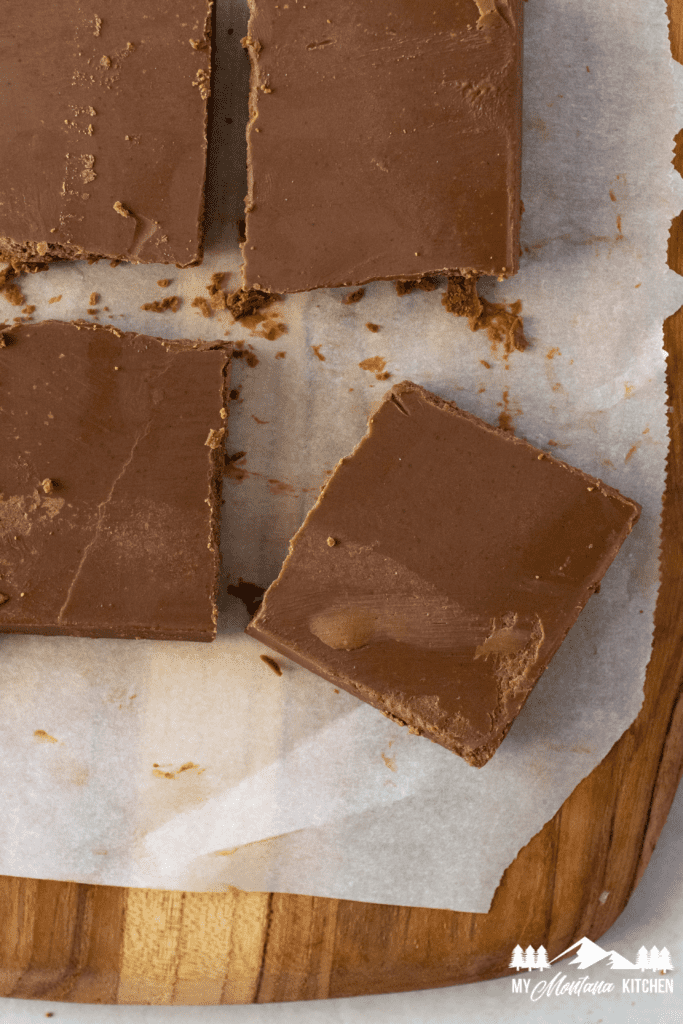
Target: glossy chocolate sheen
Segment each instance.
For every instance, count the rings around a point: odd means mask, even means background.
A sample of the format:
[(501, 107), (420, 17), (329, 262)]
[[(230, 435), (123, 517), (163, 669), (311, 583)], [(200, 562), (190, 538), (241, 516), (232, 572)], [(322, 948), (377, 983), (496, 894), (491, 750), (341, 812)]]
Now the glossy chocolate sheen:
[(201, 259), (206, 153), (207, 104), (210, 84), (212, 0), (123, 0), (105, 4), (88, 0), (33, 0), (5, 7), (0, 38), (0, 126), (0, 256), (33, 261), (102, 256), (135, 262), (189, 265)]
[(449, 273), (507, 276), (518, 270), (520, 195), (522, 0), (338, 0), (333, 4), (319, 0), (250, 0), (252, 15), (246, 40), (252, 63), (251, 118), (248, 130), (249, 187), (243, 272), (245, 286), (280, 292)]
[(226, 410), (224, 405), (230, 360), (230, 350), (210, 348), (206, 343), (170, 342), (104, 328), (51, 321), (5, 329), (0, 360), (0, 632), (209, 641), (215, 637), (220, 501)]
[(450, 749), (478, 768), (494, 754), (534, 685), (603, 576), (638, 517), (640, 507), (600, 481), (544, 454), (527, 442), (488, 424), (406, 381), (392, 388), (370, 420), (369, 431), (350, 457), (342, 460), (295, 538), (279, 578), (272, 584), (247, 631), (269, 646), (378, 708), (390, 717)]

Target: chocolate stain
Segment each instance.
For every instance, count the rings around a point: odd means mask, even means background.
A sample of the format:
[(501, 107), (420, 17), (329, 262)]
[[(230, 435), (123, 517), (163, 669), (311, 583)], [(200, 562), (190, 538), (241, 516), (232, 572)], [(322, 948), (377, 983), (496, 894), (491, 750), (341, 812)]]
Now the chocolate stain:
[(263, 338), (265, 340), (272, 341), (276, 340), (284, 334), (288, 332), (288, 327), (284, 322), (272, 320), (264, 318), (261, 329), (254, 331), (255, 336)]
[(251, 369), (259, 364), (259, 360), (251, 346), (245, 348), (243, 344), (236, 343), (233, 352), (233, 359), (243, 359)]
[(226, 464), (223, 473), (224, 478), (232, 480), (236, 482), (240, 482), (252, 475), (248, 470), (231, 462)]
[(514, 425), (513, 421), (514, 417), (522, 414), (522, 410), (518, 407), (514, 412), (510, 407), (509, 396), (509, 390), (505, 389), (502, 394), (502, 402), (497, 404), (503, 407), (498, 418), (498, 424), (501, 429), (514, 433)]
[(291, 484), (275, 479), (268, 479), (270, 493), (274, 495), (285, 493), (290, 494), (295, 494), (295, 489)]
[(438, 279), (427, 275), (421, 278), (395, 282), (395, 288), (397, 295), (401, 297), (411, 293), (416, 290), (420, 290), (429, 292), (435, 290), (438, 286)]
[(34, 731), (33, 735), (35, 739), (39, 742), (44, 743), (58, 743), (59, 741), (44, 730), (40, 729)]
[(312, 345), (312, 349), (315, 354), (320, 361), (325, 361), (326, 357), (320, 352), (321, 344), (316, 345)]
[(365, 293), (365, 288), (360, 288), (346, 294), (342, 300), (342, 304), (354, 304), (360, 301), (364, 297)]
[(250, 616), (254, 615), (260, 606), (266, 588), (247, 581), (238, 576), (238, 585), (231, 584), (227, 586), (227, 593), (235, 597), (244, 604)]

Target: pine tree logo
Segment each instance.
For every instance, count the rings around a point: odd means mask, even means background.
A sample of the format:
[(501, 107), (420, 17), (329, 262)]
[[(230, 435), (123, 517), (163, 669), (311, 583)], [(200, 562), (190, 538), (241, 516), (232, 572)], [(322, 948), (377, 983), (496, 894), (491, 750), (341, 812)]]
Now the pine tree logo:
[(550, 968), (546, 948), (542, 945), (537, 949), (534, 967), (542, 971)]
[(665, 973), (674, 969), (668, 949), (664, 947), (660, 950), (654, 945), (649, 951), (642, 945), (638, 952), (635, 964), (635, 967), (643, 971), (647, 970), (658, 971)]
[(517, 970), (518, 971), (525, 966), (525, 959), (524, 952), (518, 943), (513, 950), (510, 962), (509, 967)]
[(541, 944), (536, 951), (531, 944), (524, 951), (518, 943), (513, 949), (510, 962), (509, 967), (518, 970), (525, 969), (530, 971), (536, 969), (541, 970), (548, 969), (550, 965), (545, 947)]

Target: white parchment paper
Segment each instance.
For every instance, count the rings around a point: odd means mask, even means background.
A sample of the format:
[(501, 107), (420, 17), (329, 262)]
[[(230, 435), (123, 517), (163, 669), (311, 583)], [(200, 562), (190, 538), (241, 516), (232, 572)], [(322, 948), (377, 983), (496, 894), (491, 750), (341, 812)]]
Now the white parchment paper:
[[(226, 479), (222, 545), (224, 564), (219, 638), (213, 645), (8, 636), (0, 638), (0, 873), (146, 887), (217, 890), (230, 886), (486, 912), (503, 870), (617, 740), (640, 710), (658, 580), (659, 521), (667, 445), (662, 320), (683, 302), (683, 285), (665, 264), (669, 222), (683, 204), (683, 189), (670, 164), (677, 122), (664, 1), (531, 0), (526, 4), (523, 262), (518, 277), (488, 289), (495, 300), (522, 299), (530, 349), (507, 358), (443, 309), (438, 292), (397, 297), (391, 284), (369, 285), (360, 304), (343, 305), (344, 289), (289, 297), (267, 312), (288, 329), (272, 342), (223, 313), (205, 319), (190, 302), (206, 292), (212, 271), (230, 271), (232, 288), (238, 286), (237, 218), (241, 218), (248, 63), (238, 42), (246, 32), (247, 0), (218, 0), (218, 70), (210, 166), (209, 239), (203, 267), (191, 269), (74, 264), (54, 267), (21, 283), (37, 317), (83, 318), (93, 290), (101, 294), (99, 320), (163, 337), (228, 337), (248, 343), (255, 358), (235, 364), (229, 452), (243, 451), (241, 480)], [(358, 363), (378, 355), (394, 381), (410, 378), (491, 422), (508, 421), (520, 435), (602, 479), (643, 504), (643, 517), (490, 763), (480, 770), (385, 719), (374, 710), (281, 658), (281, 678), (259, 659), (265, 649), (242, 633), (249, 617), (244, 605), (225, 590), (241, 578), (266, 587), (278, 573), (289, 542), (331, 469), (362, 437), (369, 410), (387, 386)], [(140, 304), (175, 293), (185, 300), (179, 314), (140, 312)]]

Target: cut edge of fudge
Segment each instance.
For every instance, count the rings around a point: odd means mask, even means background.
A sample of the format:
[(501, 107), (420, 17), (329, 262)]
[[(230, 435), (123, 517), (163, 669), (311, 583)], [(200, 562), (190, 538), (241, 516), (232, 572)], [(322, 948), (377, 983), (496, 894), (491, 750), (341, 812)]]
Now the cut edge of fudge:
[[(278, 576), (265, 592), (261, 605), (246, 629), (247, 634), (289, 659), (371, 705), (400, 726), (407, 726), (410, 732), (428, 738), (462, 757), (471, 766), (479, 768), (488, 762), (504, 739), (534, 686), (559, 648), (592, 594), (599, 588), (602, 578), (641, 514), (641, 506), (601, 480), (565, 462), (545, 453), (526, 440), (489, 424), (450, 401), (443, 399), (413, 382), (404, 381), (394, 385), (383, 397), (369, 418), (367, 431), (349, 455), (342, 458), (322, 488), (317, 501), (290, 542), (289, 551)], [(329, 672), (324, 666), (289, 646), (270, 632), (263, 622), (267, 618), (269, 597), (275, 592), (288, 567), (299, 539), (306, 530), (340, 467), (349, 461), (372, 437), (374, 416), (385, 403), (392, 402), (401, 409), (401, 397), (409, 392), (416, 393), (425, 401), (499, 437), (511, 446), (521, 446), (534, 454), (537, 459), (547, 460), (585, 481), (587, 488), (616, 499), (631, 511), (618, 540), (613, 544), (613, 554), (586, 585), (581, 601), (574, 605), (575, 614), (550, 651), (545, 653), (541, 668), (526, 675), (524, 670), (535, 665), (535, 656), (522, 663), (519, 672), (507, 680), (502, 693), (510, 695), (517, 707), (513, 714), (495, 733), (490, 741), (473, 748), (463, 746), (448, 730), (436, 727), (409, 698), (395, 692), (383, 693), (340, 672)], [(542, 628), (534, 646), (536, 653), (545, 639)]]

